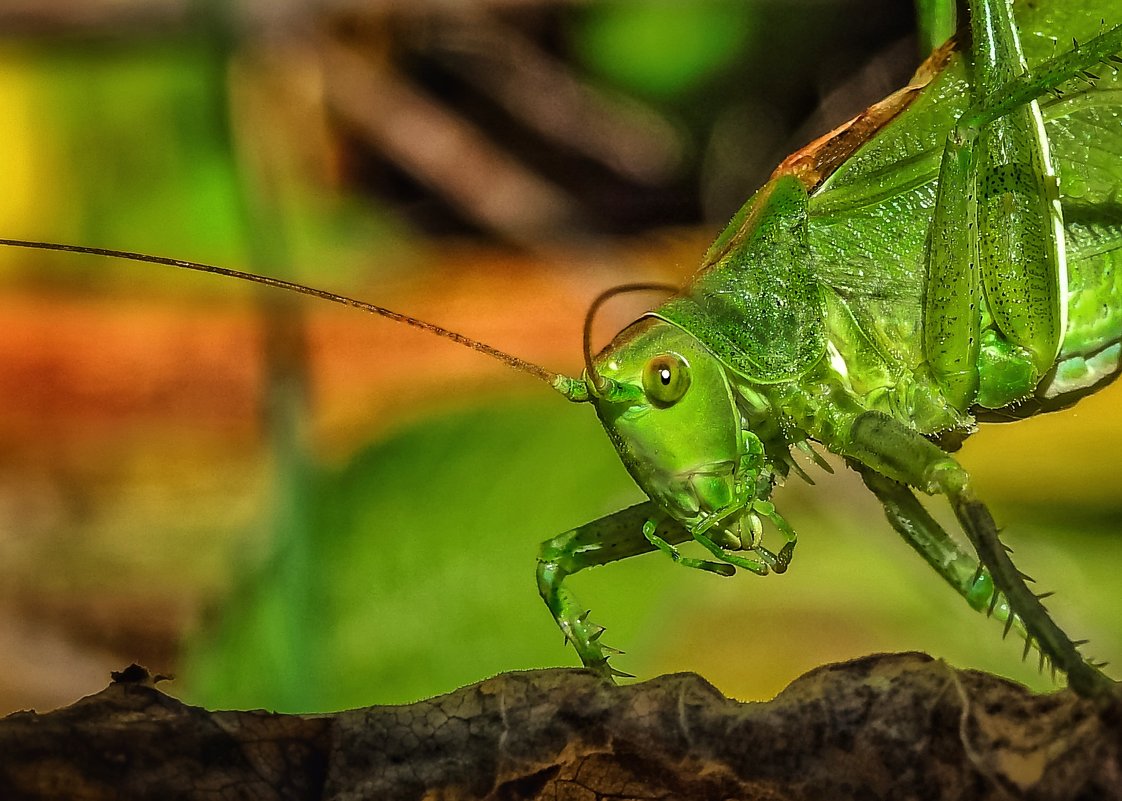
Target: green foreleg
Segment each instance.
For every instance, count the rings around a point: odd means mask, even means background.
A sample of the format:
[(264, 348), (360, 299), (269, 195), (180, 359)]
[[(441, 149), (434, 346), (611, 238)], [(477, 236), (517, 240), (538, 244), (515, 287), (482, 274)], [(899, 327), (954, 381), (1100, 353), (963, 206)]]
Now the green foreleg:
[(724, 576), (732, 576), (735, 572), (735, 568), (730, 564), (709, 561), (683, 556), (675, 545), (668, 542), (659, 535), (659, 520), (664, 519), (661, 517), (657, 519), (647, 519), (642, 528), (643, 536), (653, 545), (671, 558), (674, 562), (683, 566), (715, 573)]
[[(657, 505), (648, 501), (584, 525), (544, 542), (539, 551), (537, 574), (539, 592), (568, 641), (572, 643), (584, 665), (607, 679), (623, 674), (608, 666), (608, 648), (598, 641), (604, 629), (588, 620), (588, 613), (568, 588), (562, 586), (565, 578), (583, 569), (650, 552), (659, 547), (643, 533), (648, 521), (664, 517)], [(650, 532), (668, 547), (691, 539), (689, 532), (672, 520), (656, 527)]]
[[(762, 549), (758, 547), (749, 549), (762, 557), (758, 560), (750, 559), (730, 552), (703, 533), (694, 532), (693, 538), (720, 560), (732, 566), (739, 567), (761, 576), (766, 575), (770, 572), (769, 564), (776, 564), (779, 558), (769, 552), (761, 553)], [(786, 569), (785, 563), (782, 570)]]

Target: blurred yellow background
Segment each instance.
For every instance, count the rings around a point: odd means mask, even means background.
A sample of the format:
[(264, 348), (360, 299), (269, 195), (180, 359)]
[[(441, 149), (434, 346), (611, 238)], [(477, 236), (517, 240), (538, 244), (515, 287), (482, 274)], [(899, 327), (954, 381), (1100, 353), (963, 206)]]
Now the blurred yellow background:
[[(216, 4), (29, 4), (0, 12), (0, 236), (94, 245), (225, 264), (342, 292), (430, 320), (551, 368), (578, 373), (583, 312), (600, 291), (622, 282), (687, 276), (721, 225), (785, 154), (899, 85), (919, 60), (907, 4), (869, 0), (820, 0), (809, 17), (780, 2), (641, 3), (479, 2), (458, 5), (388, 2), (371, 11), (286, 6), (286, 13)], [(589, 408), (570, 406), (531, 380), (437, 338), (350, 311), (176, 270), (69, 255), (0, 251), (0, 711), (53, 707), (102, 688), (109, 672), (135, 660), (175, 678), (168, 691), (205, 706), (313, 711), (416, 700), (502, 671), (576, 663), (537, 596), (532, 570), (539, 541), (640, 499)], [(766, 698), (813, 665), (881, 650), (917, 649), (1046, 688), (1052, 681), (1020, 663), (1020, 643), (1000, 641), (1000, 626), (971, 611), (890, 529), (857, 477), (842, 469), (810, 488), (794, 480), (775, 499), (802, 537), (788, 575), (727, 580), (678, 568), (657, 553), (580, 575), (571, 584), (625, 654), (617, 666), (641, 677), (692, 669), (738, 698)], [(961, 452), (1025, 569), (1058, 595), (1049, 603), (1061, 622), (1100, 659), (1122, 658), (1122, 624), (1114, 581), (1122, 568), (1121, 419), (1117, 384), (1064, 413), (982, 430)], [(601, 343), (644, 306), (623, 300), (596, 327)]]

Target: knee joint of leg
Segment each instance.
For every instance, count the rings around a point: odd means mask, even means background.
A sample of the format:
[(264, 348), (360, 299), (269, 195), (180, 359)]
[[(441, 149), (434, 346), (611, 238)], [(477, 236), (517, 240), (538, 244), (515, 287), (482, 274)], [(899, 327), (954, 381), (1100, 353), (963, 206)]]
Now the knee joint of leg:
[(938, 492), (950, 498), (965, 500), (972, 498), (970, 478), (966, 470), (951, 457), (948, 457), (935, 463), (928, 469), (926, 477), (929, 491)]
[(1000, 334), (991, 329), (983, 334), (978, 366), (979, 383), (976, 401), (980, 406), (994, 409), (1001, 408), (1030, 396), (1042, 377), (1035, 366), (1033, 356), (1024, 348), (1006, 341)]

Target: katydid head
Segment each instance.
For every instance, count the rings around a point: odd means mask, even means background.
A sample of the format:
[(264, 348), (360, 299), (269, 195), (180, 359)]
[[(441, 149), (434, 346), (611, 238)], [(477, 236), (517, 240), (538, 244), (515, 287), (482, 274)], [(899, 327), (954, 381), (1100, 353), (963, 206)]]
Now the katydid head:
[[(740, 546), (754, 544), (758, 523), (742, 539), (738, 523), (757, 500), (765, 500), (775, 476), (767, 463), (763, 445), (755, 435), (745, 429), (725, 367), (699, 340), (673, 324), (648, 316), (628, 327), (595, 360), (587, 380), (597, 413), (629, 472), (642, 489), (691, 532), (724, 532), (723, 536), (710, 535)], [(596, 382), (613, 388), (610, 393), (596, 392)]]

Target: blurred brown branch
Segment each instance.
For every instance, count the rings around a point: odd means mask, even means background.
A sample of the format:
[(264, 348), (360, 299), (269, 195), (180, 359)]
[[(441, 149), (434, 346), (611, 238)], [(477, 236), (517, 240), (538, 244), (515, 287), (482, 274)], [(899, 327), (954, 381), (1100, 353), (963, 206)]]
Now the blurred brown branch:
[(578, 210), (563, 193), (521, 166), (489, 142), (480, 131), (424, 96), (390, 68), (375, 69), (355, 53), (337, 46), (325, 51), (328, 97), (333, 107), (392, 160), (426, 184), (437, 189), (466, 214), (515, 241), (533, 245), (547, 230), (577, 221)]
[(373, 707), (323, 716), (276, 715), (263, 712), (211, 712), (187, 706), (155, 689), (146, 671), (133, 665), (104, 691), (51, 714), (18, 713), (0, 721), (0, 796), (6, 799), (103, 798), (490, 798), (656, 798), (829, 799), (870, 798), (1013, 799), (1120, 798), (1120, 706), (1099, 707), (1066, 691), (1035, 697), (1019, 685), (982, 673), (957, 670), (919, 653), (875, 656), (812, 670), (770, 702), (745, 704), (728, 699), (695, 674), (679, 674), (625, 687), (609, 686), (584, 671), (559, 669), (506, 674), (437, 698), (399, 707)]

